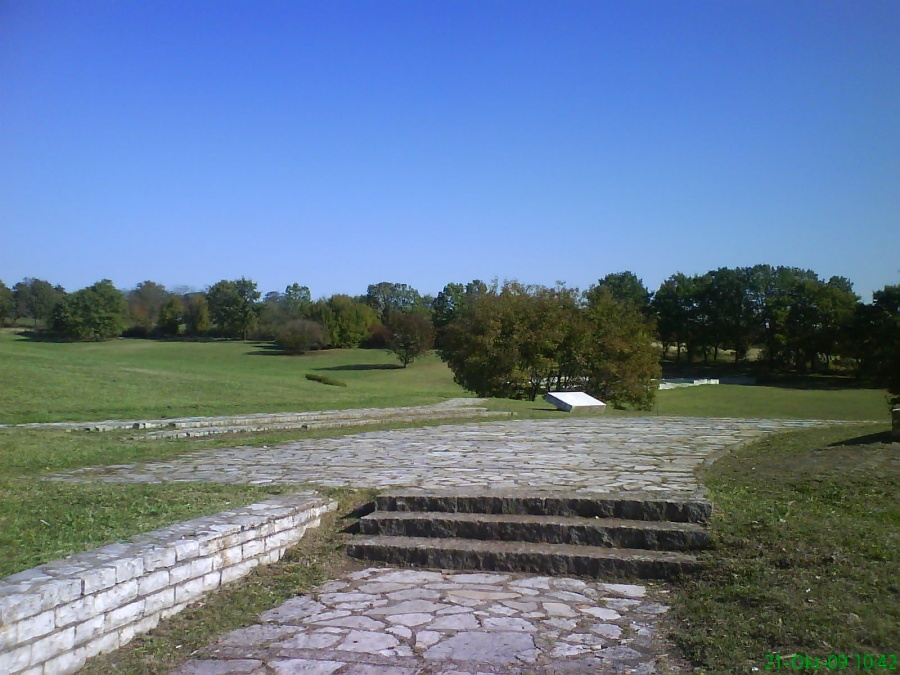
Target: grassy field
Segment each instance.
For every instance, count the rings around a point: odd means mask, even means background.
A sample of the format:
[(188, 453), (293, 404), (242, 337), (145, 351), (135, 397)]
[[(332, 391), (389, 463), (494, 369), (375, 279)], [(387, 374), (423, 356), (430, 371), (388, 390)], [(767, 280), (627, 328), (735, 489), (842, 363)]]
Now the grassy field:
[[(35, 342), (8, 329), (0, 331), (0, 372), (4, 381), (0, 393), (0, 424), (53, 421), (83, 421), (118, 418), (163, 417), (396, 406), (425, 404), (467, 395), (452, 379), (452, 374), (435, 355), (402, 369), (394, 356), (383, 350), (329, 350), (298, 357), (285, 356), (267, 344), (230, 341), (200, 342), (173, 342), (123, 339), (100, 343), (65, 343)], [(346, 383), (346, 387), (328, 386), (305, 378), (306, 373), (334, 378)]]
[(832, 654), (849, 655), (849, 672), (880, 669), (857, 664), (855, 656), (895, 654), (900, 638), (900, 443), (892, 443), (883, 426), (868, 425), (807, 430), (772, 436), (734, 451), (711, 466), (703, 477), (716, 507), (713, 525), (715, 549), (707, 554), (707, 573), (675, 589), (676, 641), (693, 662), (711, 673), (766, 671), (766, 655), (827, 657)]
[[(712, 673), (763, 668), (765, 651), (873, 650), (897, 645), (897, 559), (897, 445), (866, 444), (832, 445), (882, 429), (888, 417), (884, 391), (860, 388), (847, 379), (813, 377), (772, 381), (770, 386), (705, 386), (659, 392), (658, 405), (650, 412), (607, 410), (606, 415), (672, 415), (880, 420), (882, 427), (846, 427), (775, 436), (741, 450), (715, 464), (706, 478), (717, 506), (715, 548), (709, 574), (673, 592), (681, 628), (676, 637), (685, 654)], [(120, 340), (97, 344), (37, 343), (8, 330), (0, 331), (0, 423), (163, 417), (427, 404), (468, 394), (454, 384), (450, 372), (435, 355), (402, 370), (388, 352), (373, 350), (335, 350), (299, 357), (283, 357), (264, 344), (236, 342), (167, 342)], [(77, 433), (4, 427), (0, 432), (0, 576), (148, 530), (302, 487), (264, 487), (194, 483), (141, 485), (60, 483), (41, 479), (42, 474), (82, 467), (164, 459), (199, 450), (237, 445), (272, 445), (285, 440), (365, 431), (286, 432), (152, 442), (130, 440), (127, 433)], [(337, 523), (283, 562), (171, 622), (123, 652), (96, 663), (97, 672), (141, 672), (147, 662), (172, 665), (174, 645), (200, 645), (224, 623), (235, 626), (340, 568)], [(543, 402), (490, 400), (486, 407), (527, 419), (565, 417)], [(313, 380), (325, 377), (347, 384), (331, 387)], [(341, 493), (346, 502), (362, 497)]]

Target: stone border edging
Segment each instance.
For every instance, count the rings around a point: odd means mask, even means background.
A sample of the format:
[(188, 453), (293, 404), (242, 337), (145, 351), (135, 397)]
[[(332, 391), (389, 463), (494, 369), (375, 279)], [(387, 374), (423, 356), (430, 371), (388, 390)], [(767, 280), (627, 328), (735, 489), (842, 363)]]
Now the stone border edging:
[(307, 528), (319, 526), (321, 514), (337, 509), (337, 504), (309, 490), (187, 521), (132, 538), (128, 543), (118, 543), (87, 551), (0, 579), (0, 672), (15, 675), (74, 673), (92, 656), (114, 650), (130, 641), (135, 635), (149, 631), (163, 619), (176, 614), (206, 594), (248, 574), (255, 566), (279, 561), (288, 547), (300, 541)]

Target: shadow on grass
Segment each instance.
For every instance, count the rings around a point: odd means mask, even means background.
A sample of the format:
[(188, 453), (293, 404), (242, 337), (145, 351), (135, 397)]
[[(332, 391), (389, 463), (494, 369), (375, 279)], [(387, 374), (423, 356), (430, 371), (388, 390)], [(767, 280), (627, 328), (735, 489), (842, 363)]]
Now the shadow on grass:
[(291, 356), (279, 346), (271, 343), (257, 343), (255, 346), (255, 351), (246, 352), (246, 355), (255, 356)]
[(390, 370), (403, 369), (403, 366), (398, 364), (351, 364), (347, 365), (317, 368), (313, 370), (322, 371), (356, 371), (379, 370)]
[(844, 440), (829, 444), (829, 447), (856, 446), (878, 444), (888, 444), (895, 443), (900, 444), (900, 438), (894, 437), (891, 431), (885, 431), (879, 433), (869, 434)]

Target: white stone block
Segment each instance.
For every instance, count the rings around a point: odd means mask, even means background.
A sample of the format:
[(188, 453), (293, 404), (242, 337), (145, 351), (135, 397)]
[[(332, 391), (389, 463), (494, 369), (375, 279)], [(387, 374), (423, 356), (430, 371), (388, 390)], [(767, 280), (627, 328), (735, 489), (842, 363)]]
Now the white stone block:
[(75, 628), (71, 627), (51, 634), (33, 643), (32, 644), (32, 664), (41, 663), (55, 657), (64, 652), (71, 650), (74, 646)]
[(240, 545), (221, 550), (212, 556), (213, 565), (213, 569), (219, 569), (229, 567), (242, 561), (243, 560), (242, 547)]
[(188, 561), (170, 569), (169, 572), (170, 585), (175, 585), (191, 578), (191, 566), (189, 561)]
[(259, 558), (260, 564), (265, 565), (273, 564), (279, 560), (284, 553), (284, 549), (276, 548), (268, 551)]
[(58, 578), (47, 582), (35, 589), (41, 595), (41, 604), (43, 610), (54, 609), (58, 606), (76, 599), (82, 596), (82, 580), (79, 578)]
[(222, 579), (222, 584), (226, 584), (231, 582), (246, 575), (255, 567), (259, 564), (259, 559), (250, 559), (224, 569), (221, 571)]
[(143, 555), (144, 572), (150, 572), (162, 568), (167, 568), (173, 566), (176, 562), (176, 554), (174, 549), (166, 546), (155, 546)]
[(116, 570), (112, 567), (98, 567), (85, 573), (83, 577), (83, 594), (89, 595), (105, 589), (110, 588), (116, 584)]
[(137, 580), (137, 592), (139, 596), (149, 595), (157, 591), (170, 585), (170, 574), (168, 569), (161, 569), (145, 575)]
[(83, 621), (95, 615), (96, 614), (94, 596), (88, 596), (79, 598), (73, 602), (60, 606), (55, 609), (55, 622), (57, 627), (63, 627)]
[(157, 614), (166, 608), (173, 606), (175, 603), (175, 591), (173, 587), (163, 589), (157, 593), (150, 595), (145, 598), (145, 613), (147, 616)]
[(176, 555), (176, 560), (179, 562), (197, 557), (199, 550), (199, 543), (195, 540), (182, 540), (175, 543), (173, 548), (174, 548)]
[(160, 619), (165, 619), (175, 615), (181, 612), (187, 607), (188, 603), (180, 603), (168, 608), (163, 610), (160, 614)]
[(41, 599), (38, 595), (32, 594), (16, 594), (0, 596), (0, 623), (5, 624), (9, 624), (37, 614), (41, 611)]
[(200, 597), (203, 591), (203, 583), (202, 579), (191, 579), (175, 586), (175, 599), (176, 603), (185, 603), (190, 602)]
[(12, 623), (10, 624), (0, 624), (0, 653), (13, 647), (19, 644), (18, 633), (18, 623)]
[(42, 672), (46, 675), (60, 675), (68, 673), (73, 673), (80, 669), (85, 663), (87, 658), (84, 648), (79, 649), (74, 649), (58, 656), (44, 663)]
[(213, 571), (202, 577), (202, 590), (204, 594), (210, 592), (219, 588), (221, 584), (221, 573), (218, 571)]
[(263, 552), (264, 548), (263, 542), (259, 540), (251, 540), (242, 545), (242, 554), (244, 558), (249, 558), (257, 556)]
[(137, 580), (131, 580), (100, 593), (94, 596), (95, 610), (98, 613), (106, 613), (131, 602), (137, 597)]
[(558, 409), (565, 412), (570, 412), (576, 409), (580, 411), (594, 411), (601, 412), (605, 409), (606, 404), (583, 392), (552, 392), (544, 395), (544, 400), (553, 405)]
[(160, 618), (160, 614), (153, 614), (155, 615), (148, 616), (135, 624), (135, 630), (136, 634), (142, 634), (153, 630), (159, 624)]
[(198, 558), (191, 561), (190, 566), (190, 578), (200, 577), (209, 573), (213, 570), (213, 562), (211, 557), (207, 557), (203, 558)]
[(29, 618), (21, 620), (17, 625), (18, 639), (23, 642), (51, 633), (56, 628), (55, 617), (55, 612), (51, 610)]
[(144, 570), (143, 556), (130, 556), (125, 558), (119, 559), (112, 562), (110, 565), (116, 569), (116, 583), (120, 584), (140, 576), (143, 574)]
[(95, 638), (104, 633), (105, 619), (105, 615), (99, 615), (93, 617), (74, 626), (75, 630), (75, 644), (81, 645)]
[(140, 619), (144, 611), (145, 601), (141, 599), (111, 611), (106, 616), (106, 626), (107, 630), (111, 630), (127, 624), (135, 622)]
[(16, 673), (23, 670), (28, 667), (31, 663), (32, 648), (30, 644), (9, 651), (5, 650), (0, 650), (0, 673)]
[(84, 646), (84, 650), (86, 658), (90, 658), (99, 654), (112, 652), (119, 648), (121, 644), (118, 631), (112, 631), (101, 636), (89, 642)]

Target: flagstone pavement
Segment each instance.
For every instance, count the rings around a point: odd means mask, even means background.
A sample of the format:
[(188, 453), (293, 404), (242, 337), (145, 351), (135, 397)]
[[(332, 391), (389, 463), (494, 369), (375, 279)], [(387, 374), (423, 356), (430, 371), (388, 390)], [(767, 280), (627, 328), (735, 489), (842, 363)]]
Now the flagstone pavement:
[[(665, 586), (612, 584), (596, 580), (539, 577), (525, 574), (474, 573), (370, 567), (347, 574), (260, 616), (258, 624), (225, 634), (177, 670), (176, 675), (288, 674), (383, 675), (506, 673), (646, 673), (679, 671), (682, 667), (659, 629), (667, 611)], [(196, 481), (254, 484), (301, 483), (351, 487), (496, 488), (703, 493), (695, 472), (702, 463), (733, 446), (774, 432), (823, 424), (818, 421), (595, 416), (533, 421), (507, 421), (373, 432), (336, 438), (297, 440), (270, 447), (241, 447), (201, 451), (168, 461), (83, 469), (53, 476), (58, 480), (129, 482)]]

